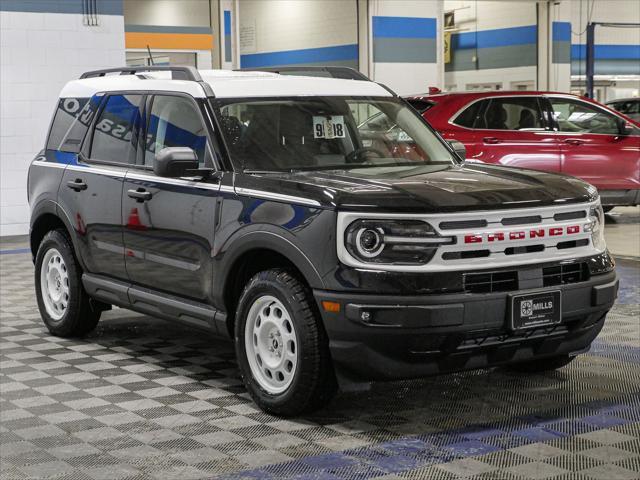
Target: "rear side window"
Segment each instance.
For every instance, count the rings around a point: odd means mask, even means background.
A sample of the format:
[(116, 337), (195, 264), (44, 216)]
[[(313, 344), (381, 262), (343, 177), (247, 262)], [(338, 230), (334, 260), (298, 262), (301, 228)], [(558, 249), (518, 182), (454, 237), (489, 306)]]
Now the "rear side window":
[(513, 131), (517, 130), (532, 131), (543, 130), (545, 127), (542, 117), (542, 110), (536, 97), (506, 97), (502, 98), (492, 98), (487, 106), (482, 111), (479, 118), (475, 121), (475, 128), (489, 129), (494, 130), (509, 130)]
[(95, 113), (97, 106), (97, 100), (88, 98), (60, 98), (54, 116), (47, 142), (46, 148), (52, 150), (56, 150), (75, 153), (79, 152), (82, 141), (87, 131)]
[(96, 160), (117, 163), (132, 163), (135, 154), (132, 145), (132, 137), (137, 131), (140, 125), (141, 116), (140, 111), (141, 95), (112, 95), (107, 98), (99, 117), (96, 122), (92, 140), (90, 158)]
[(408, 103), (421, 114), (425, 113), (430, 108), (435, 105), (435, 103), (430, 101), (414, 99), (407, 99)]
[(462, 126), (468, 128), (477, 128), (477, 125), (480, 118), (479, 116), (481, 111), (483, 110), (483, 106), (488, 103), (486, 99), (482, 101), (478, 101), (469, 106), (458, 115), (455, 119), (453, 123), (457, 125)]

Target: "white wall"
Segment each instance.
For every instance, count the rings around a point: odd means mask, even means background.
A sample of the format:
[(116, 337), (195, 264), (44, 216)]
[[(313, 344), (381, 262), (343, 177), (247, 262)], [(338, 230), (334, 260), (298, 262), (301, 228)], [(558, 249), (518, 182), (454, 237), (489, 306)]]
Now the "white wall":
[[(585, 29), (588, 18), (596, 22), (615, 22), (640, 23), (640, 2), (636, 0), (597, 0), (589, 3), (590, 8), (586, 9), (586, 0), (573, 0), (569, 2), (571, 7), (571, 19), (573, 26), (572, 44), (586, 44), (586, 32), (582, 35), (576, 35)], [(609, 44), (640, 45), (640, 28), (614, 28), (596, 27), (595, 44)], [(590, 9), (593, 4), (593, 10)]]
[(82, 16), (77, 14), (35, 13), (0, 11), (0, 219), (0, 235), (15, 235), (28, 233), (29, 211), (26, 195), (28, 165), (39, 150), (43, 148), (50, 121), (60, 90), (66, 82), (79, 76), (82, 72), (103, 67), (124, 65), (124, 23), (122, 15), (99, 15), (100, 26), (94, 27), (82, 26)]
[[(240, 0), (239, 5), (240, 34), (255, 31), (255, 43), (240, 42), (240, 55), (263, 53), (284, 52), (295, 50), (352, 45), (357, 44), (357, 18), (355, 1), (333, 0), (314, 0), (308, 1), (286, 0)], [(352, 60), (357, 67), (357, 56)], [(314, 63), (312, 57), (310, 62), (303, 63)]]
[[(455, 11), (455, 19), (456, 27), (461, 29), (458, 33), (467, 34), (480, 31), (537, 25), (536, 1), (525, 1), (445, 0), (444, 5), (444, 11)], [(468, 89), (467, 85), (490, 83), (498, 82), (503, 84), (503, 89), (509, 89), (511, 84), (515, 82), (533, 82), (534, 87), (537, 83), (537, 70), (535, 65), (531, 66), (517, 66), (506, 68), (449, 71), (445, 73), (445, 85), (455, 85), (458, 92)], [(457, 52), (453, 52), (454, 57)]]
[[(596, 57), (595, 62), (595, 91), (596, 99), (603, 101), (633, 96), (640, 96), (640, 59), (636, 56), (628, 57), (622, 54), (620, 59), (600, 59), (597, 47), (605, 45), (618, 47), (635, 46), (640, 46), (640, 27), (630, 28), (615, 28), (603, 26), (596, 26), (595, 31)], [(570, 4), (572, 27), (572, 45), (586, 45), (586, 25), (589, 20), (596, 22), (609, 22), (640, 23), (640, 2), (636, 0), (596, 0), (593, 4), (593, 9), (587, 8), (585, 0), (574, 0)], [(585, 81), (586, 59), (578, 60), (574, 58), (572, 71), (574, 83), (574, 91), (578, 93), (585, 93)], [(618, 52), (622, 52), (623, 48), (617, 48)]]
[[(377, 37), (370, 38), (370, 74), (371, 78), (388, 86), (401, 95), (427, 92), (430, 86), (444, 88), (443, 63), (442, 54), (443, 50), (442, 37), (443, 1), (439, 0), (369, 0), (370, 27), (368, 31), (373, 32), (372, 24), (375, 17), (395, 17), (429, 19), (435, 19), (437, 24), (436, 45), (436, 57), (434, 63), (410, 62), (386, 62), (374, 60), (374, 45)], [(422, 39), (415, 38), (418, 43)]]
[(187, 27), (196, 26), (210, 26), (210, 9), (209, 0), (124, 0), (124, 15), (128, 24), (143, 25), (150, 25), (183, 26)]
[[(309, 1), (287, 0), (240, 0), (240, 27), (251, 26), (255, 23), (256, 33), (257, 52), (268, 52), (294, 50), (357, 43), (355, 2), (346, 2), (342, 0), (315, 0)], [(242, 49), (241, 53), (255, 53)]]

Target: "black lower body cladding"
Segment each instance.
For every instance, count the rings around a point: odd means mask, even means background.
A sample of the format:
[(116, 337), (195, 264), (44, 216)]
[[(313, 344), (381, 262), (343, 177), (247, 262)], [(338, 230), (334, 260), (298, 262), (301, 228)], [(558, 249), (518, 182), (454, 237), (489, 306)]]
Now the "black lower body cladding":
[[(340, 293), (315, 290), (314, 294), (319, 306), (324, 300), (341, 304), (339, 312), (321, 310), (334, 364), (339, 373), (354, 380), (379, 380), (404, 379), (566, 355), (575, 355), (587, 350), (602, 328), (607, 313), (613, 305), (617, 296), (618, 282), (615, 271), (590, 276), (586, 281), (545, 288), (524, 289), (497, 293), (462, 293), (404, 296), (396, 295)], [(513, 329), (510, 310), (511, 299), (515, 296), (552, 290), (560, 291), (561, 300), (559, 322), (527, 329)]]

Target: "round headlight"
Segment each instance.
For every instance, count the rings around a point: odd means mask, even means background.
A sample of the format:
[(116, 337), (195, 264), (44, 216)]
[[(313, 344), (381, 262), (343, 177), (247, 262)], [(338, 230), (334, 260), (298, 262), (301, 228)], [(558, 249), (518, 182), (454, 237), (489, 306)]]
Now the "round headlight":
[(358, 230), (356, 234), (356, 247), (360, 255), (367, 258), (372, 258), (380, 254), (380, 253), (384, 248), (384, 231), (380, 228), (369, 228), (363, 227)]
[(349, 224), (344, 232), (344, 246), (349, 255), (358, 262), (369, 264), (412, 265), (424, 264), (431, 260), (437, 249), (441, 245), (454, 243), (455, 237), (442, 237), (426, 222), (416, 219), (358, 219)]

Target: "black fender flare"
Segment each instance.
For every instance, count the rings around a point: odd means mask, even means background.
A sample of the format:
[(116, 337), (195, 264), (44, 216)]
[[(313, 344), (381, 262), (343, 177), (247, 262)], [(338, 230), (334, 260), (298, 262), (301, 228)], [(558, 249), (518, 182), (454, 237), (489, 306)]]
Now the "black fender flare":
[(78, 248), (77, 232), (70, 218), (64, 209), (56, 202), (50, 199), (45, 199), (35, 204), (33, 208), (32, 207), (30, 222), (30, 245), (34, 260), (37, 253), (34, 249), (34, 246), (31, 238), (34, 227), (44, 215), (52, 215), (58, 218), (63, 224), (69, 234), (77, 260), (83, 270), (86, 270), (86, 266), (83, 261), (81, 254)]
[(217, 266), (214, 279), (215, 291), (215, 304), (224, 306), (224, 296), (233, 267), (244, 254), (252, 250), (268, 249), (278, 253), (287, 258), (300, 272), (310, 287), (320, 289), (324, 288), (324, 282), (322, 276), (313, 263), (297, 244), (295, 236), (286, 230), (270, 225), (251, 225), (237, 232), (226, 240), (218, 255)]

